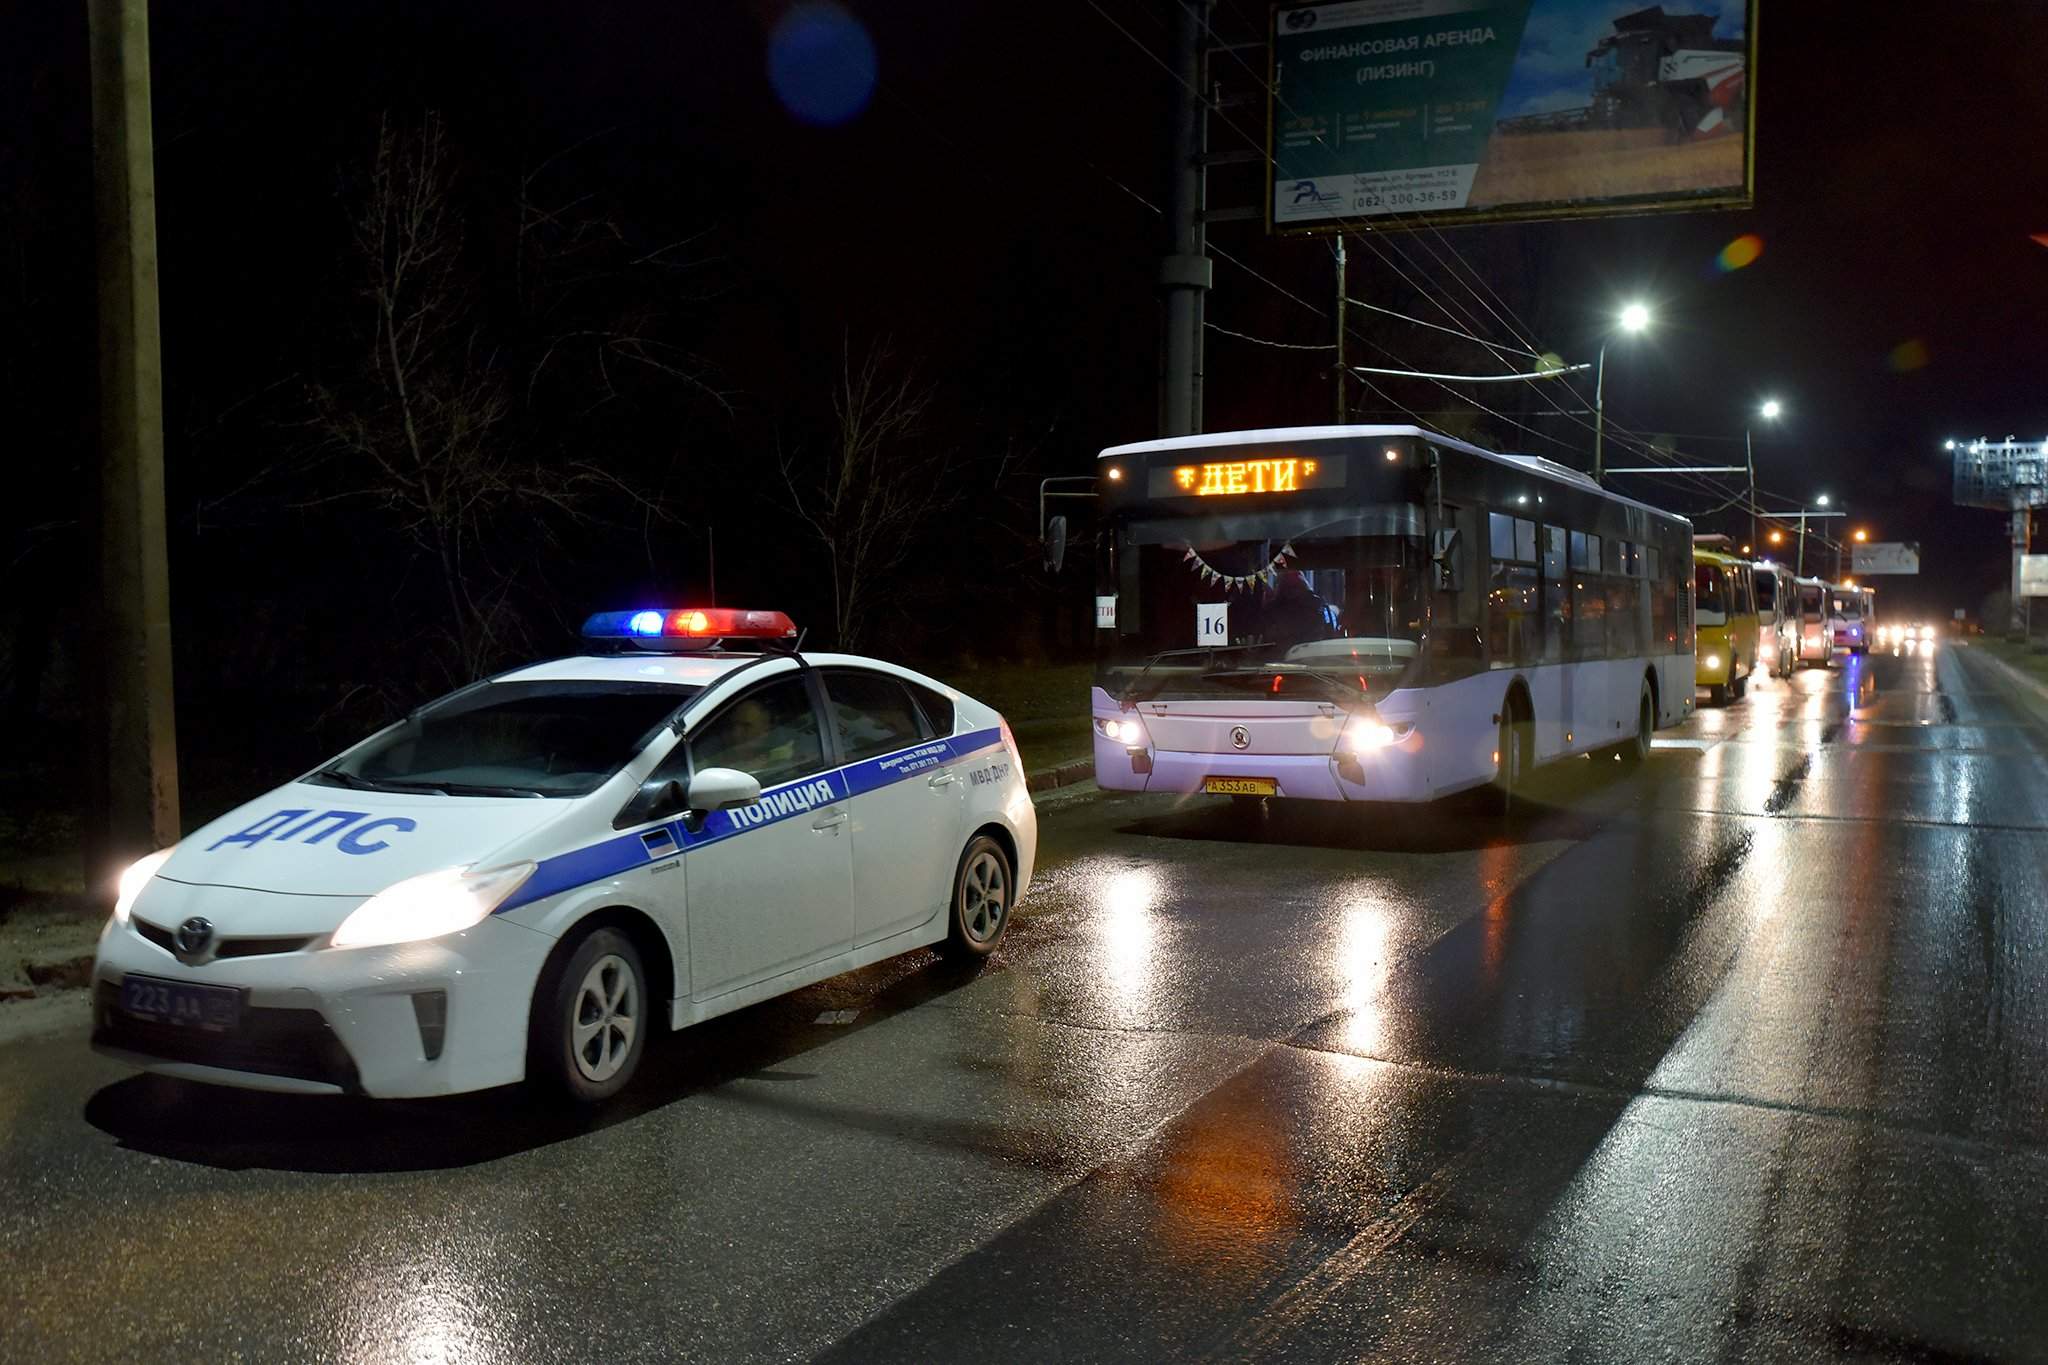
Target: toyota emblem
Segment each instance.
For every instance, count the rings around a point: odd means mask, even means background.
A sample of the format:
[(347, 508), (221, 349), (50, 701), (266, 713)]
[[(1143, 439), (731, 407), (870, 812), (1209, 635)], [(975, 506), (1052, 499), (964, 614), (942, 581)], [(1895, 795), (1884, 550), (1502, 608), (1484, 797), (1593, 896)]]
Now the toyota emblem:
[(1230, 732), (1230, 739), (1234, 748), (1241, 750), (1248, 748), (1250, 739), (1248, 730), (1243, 726), (1233, 726)]
[(213, 927), (207, 918), (196, 916), (184, 920), (175, 931), (174, 941), (180, 953), (189, 956), (196, 956), (205, 950), (213, 936)]

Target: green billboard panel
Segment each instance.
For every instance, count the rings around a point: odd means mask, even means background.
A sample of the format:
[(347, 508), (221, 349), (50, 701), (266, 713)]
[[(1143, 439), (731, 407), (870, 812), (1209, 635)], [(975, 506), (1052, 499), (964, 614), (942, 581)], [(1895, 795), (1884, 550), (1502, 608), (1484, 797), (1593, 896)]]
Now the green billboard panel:
[(1754, 0), (1682, 0), (1673, 10), (1632, 0), (1341, 0), (1273, 11), (1269, 223), (1280, 232), (1405, 226), (1417, 219), (1472, 221), (1741, 206), (1751, 202)]

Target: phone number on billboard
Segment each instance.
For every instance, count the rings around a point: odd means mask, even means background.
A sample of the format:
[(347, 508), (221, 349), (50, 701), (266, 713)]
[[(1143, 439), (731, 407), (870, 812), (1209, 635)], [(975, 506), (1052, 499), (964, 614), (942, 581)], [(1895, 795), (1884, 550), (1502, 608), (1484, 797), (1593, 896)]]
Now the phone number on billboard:
[(1459, 198), (1458, 190), (1448, 188), (1437, 190), (1370, 192), (1355, 193), (1352, 208), (1362, 210), (1455, 204)]

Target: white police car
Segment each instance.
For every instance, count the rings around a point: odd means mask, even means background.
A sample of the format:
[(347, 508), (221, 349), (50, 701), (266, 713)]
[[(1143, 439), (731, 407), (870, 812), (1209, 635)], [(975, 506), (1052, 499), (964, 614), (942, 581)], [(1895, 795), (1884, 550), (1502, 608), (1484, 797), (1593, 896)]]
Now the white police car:
[(634, 1072), (651, 1032), (685, 1026), (930, 943), (961, 959), (983, 958), (999, 943), (1033, 866), (1037, 826), (1012, 735), (997, 712), (918, 673), (867, 658), (801, 653), (783, 613), (710, 609), (601, 613), (584, 627), (592, 653), (518, 669), (461, 689), (127, 870), (94, 967), (96, 1049), (159, 1073), (270, 1090), (423, 1097), (541, 1079), (584, 1101), (614, 1094)]

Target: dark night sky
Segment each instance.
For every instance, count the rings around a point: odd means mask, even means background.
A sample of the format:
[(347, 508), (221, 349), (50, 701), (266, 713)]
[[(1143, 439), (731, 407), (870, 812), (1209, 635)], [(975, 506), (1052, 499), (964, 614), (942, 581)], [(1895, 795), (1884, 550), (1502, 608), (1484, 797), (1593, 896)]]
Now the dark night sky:
[[(727, 282), (714, 307), (716, 357), (752, 413), (773, 412), (798, 356), (818, 353), (851, 324), (908, 336), (928, 355), (971, 358), (976, 376), (1022, 373), (1047, 414), (1048, 469), (1086, 470), (1096, 446), (1153, 434), (1160, 223), (1138, 200), (1162, 203), (1168, 77), (1085, 0), (1022, 7), (847, 0), (872, 35), (879, 70), (874, 102), (845, 127), (806, 127), (783, 110), (767, 80), (766, 33), (785, 7), (774, 3), (374, 3), (178, 0), (153, 16), (164, 322), (173, 481), (194, 478), (194, 430), (285, 373), (322, 324), (305, 291), (339, 249), (338, 167), (360, 149), (379, 109), (440, 109), (474, 156), (512, 161), (600, 134), (579, 154), (661, 220), (711, 231)], [(2028, 238), (2048, 228), (2039, 150), (2048, 99), (2038, 73), (2048, 28), (2039, 5), (1979, 1), (1915, 8), (1765, 0), (1761, 19), (1756, 210), (1381, 236), (1407, 277), (1354, 246), (1351, 293), (1423, 316), (1474, 305), (1446, 265), (1454, 249), (1552, 349), (1590, 360), (1604, 319), (1623, 297), (1647, 297), (1659, 314), (1653, 336), (1610, 353), (1609, 415), (1637, 431), (1695, 433), (1701, 458), (1739, 457), (1742, 416), (1765, 393), (1784, 399), (1791, 419), (1758, 442), (1760, 482), (1777, 493), (1846, 496), (1876, 538), (1924, 541), (1926, 577), (1896, 581), (1893, 602), (1934, 610), (1971, 606), (2004, 577), (1999, 518), (1949, 506), (1942, 436), (2048, 432), (2038, 373), (2048, 335), (2048, 251)], [(24, 2), (6, 65), (10, 146), (0, 172), (38, 166), (57, 215), (74, 214), (86, 186), (82, 6)], [(1212, 337), (1207, 361), (1210, 427), (1325, 421), (1331, 399), (1323, 362)], [(1210, 320), (1275, 340), (1326, 341), (1328, 323), (1220, 260)], [(1329, 297), (1328, 245), (1230, 224), (1212, 230), (1212, 243), (1318, 305)], [(1486, 371), (1485, 353), (1380, 319), (1370, 340), (1409, 360)], [(1101, 0), (1138, 42), (1163, 53), (1176, 0)], [(1565, 445), (1501, 430), (1501, 442), (1585, 465), (1587, 433), (1551, 418)], [(1744, 231), (1765, 240), (1761, 260), (1734, 274), (1714, 269), (1715, 252)], [(1710, 502), (1703, 493), (1645, 481), (1645, 498), (1690, 513)], [(1218, 27), (1243, 32), (1258, 21), (1250, 0), (1223, 0)], [(1416, 410), (1445, 407), (1443, 391), (1408, 383), (1388, 391)], [(1918, 340), (1927, 363), (1901, 371), (1889, 358)]]

